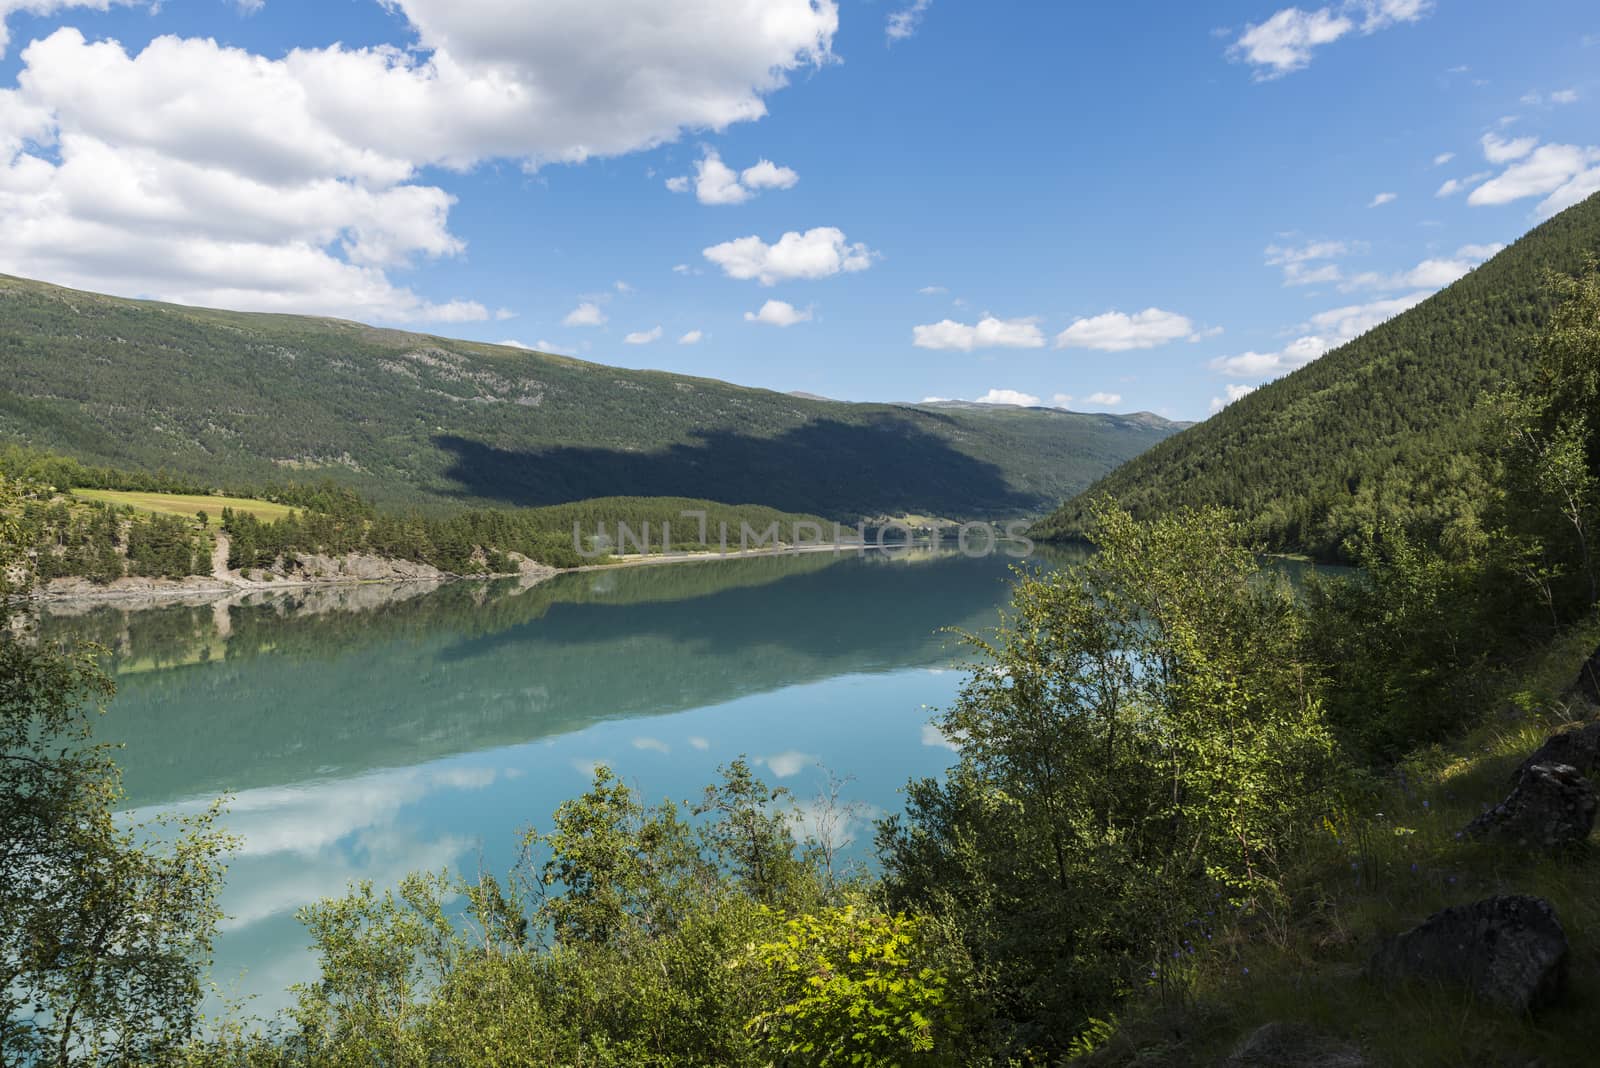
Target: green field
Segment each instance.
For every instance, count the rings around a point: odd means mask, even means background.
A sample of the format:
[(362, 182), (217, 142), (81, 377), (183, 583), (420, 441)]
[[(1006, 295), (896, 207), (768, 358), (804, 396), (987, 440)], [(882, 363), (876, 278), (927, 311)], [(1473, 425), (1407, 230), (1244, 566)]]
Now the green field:
[(265, 522), (274, 522), (295, 512), (291, 506), (247, 498), (207, 495), (198, 495), (83, 489), (71, 490), (74, 498), (131, 507), (140, 511), (193, 518), (200, 511), (206, 512), (210, 526), (219, 528), (224, 507), (252, 515)]

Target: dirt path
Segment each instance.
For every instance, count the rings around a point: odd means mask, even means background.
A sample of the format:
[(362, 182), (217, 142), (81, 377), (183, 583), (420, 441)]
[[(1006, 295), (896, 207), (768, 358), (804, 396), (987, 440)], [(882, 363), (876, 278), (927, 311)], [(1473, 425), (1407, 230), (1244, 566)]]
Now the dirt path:
[(215, 535), (215, 546), (212, 554), (211, 565), (212, 577), (220, 581), (232, 583), (233, 579), (228, 572), (228, 563), (231, 547), (229, 536), (219, 530)]

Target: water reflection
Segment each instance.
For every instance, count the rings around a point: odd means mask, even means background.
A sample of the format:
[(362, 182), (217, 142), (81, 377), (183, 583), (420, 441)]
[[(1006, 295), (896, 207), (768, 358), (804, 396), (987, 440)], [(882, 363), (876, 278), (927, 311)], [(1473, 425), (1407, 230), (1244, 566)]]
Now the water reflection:
[(954, 556), (816, 555), (574, 574), (532, 587), (454, 584), (430, 590), (374, 588), (129, 611), (108, 606), (46, 621), (47, 633), (92, 638), (108, 647), (119, 690), (102, 735), (120, 743), (130, 803), (145, 812), (198, 809), (219, 793), (234, 795), (224, 825), (241, 840), (222, 902), (228, 917), (217, 951), (221, 985), (261, 997), (258, 1010), (280, 1006), (284, 985), (312, 977), (295, 910), (363, 878), (385, 887), (413, 869), (503, 870), (513, 862), (518, 833), (582, 790), (596, 763), (611, 764), (650, 798), (695, 799), (722, 763), (746, 753), (766, 777), (793, 790), (801, 826), (824, 818), (815, 800), (831, 772), (853, 777), (845, 797), (856, 806), (838, 832), (865, 845), (872, 817), (899, 807), (898, 789), (910, 776), (940, 772), (951, 760), (949, 744), (928, 722), (928, 707), (947, 704), (959, 682), (959, 649), (942, 628), (985, 629), (1006, 597), (1009, 560)]

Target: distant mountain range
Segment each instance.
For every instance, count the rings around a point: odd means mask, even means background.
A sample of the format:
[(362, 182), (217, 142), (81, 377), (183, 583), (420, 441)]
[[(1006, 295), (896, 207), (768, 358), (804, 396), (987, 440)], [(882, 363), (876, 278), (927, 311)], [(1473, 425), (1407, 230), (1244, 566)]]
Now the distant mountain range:
[(545, 505), (601, 496), (685, 496), (765, 505), (840, 519), (910, 513), (966, 518), (1043, 514), (1183, 426), (1146, 413), (1126, 416), (967, 404), (852, 404), (661, 372), (626, 370), (544, 353), (378, 328), (341, 320), (218, 311), (115, 298), (0, 275), (0, 436), (98, 464), (167, 471), (234, 487), (331, 477), (390, 505)]
[(1599, 193), (1543, 223), (1465, 277), (1420, 304), (1286, 377), (1245, 396), (1205, 422), (1172, 437), (1103, 479), (1034, 528), (1037, 537), (1068, 538), (1085, 533), (1089, 500), (1107, 493), (1140, 515), (1154, 515), (1177, 507), (1222, 504), (1239, 509), (1268, 546), (1336, 558), (1345, 538), (1382, 517), (1436, 535), (1452, 520), (1469, 517), (1478, 499), (1472, 465), (1464, 462), (1476, 439), (1470, 416), (1484, 390), (1521, 380), (1532, 371), (1532, 349), (1552, 307), (1548, 271), (1573, 276), (1592, 268), (1600, 249)]

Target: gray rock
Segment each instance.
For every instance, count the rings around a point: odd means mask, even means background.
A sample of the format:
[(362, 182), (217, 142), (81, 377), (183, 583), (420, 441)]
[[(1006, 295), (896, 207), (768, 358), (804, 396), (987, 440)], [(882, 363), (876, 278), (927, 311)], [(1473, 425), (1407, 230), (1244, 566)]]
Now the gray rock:
[(1596, 792), (1589, 781), (1570, 765), (1541, 763), (1528, 766), (1522, 770), (1510, 795), (1498, 805), (1473, 820), (1465, 830), (1471, 837), (1492, 837), (1524, 849), (1548, 851), (1569, 848), (1587, 842), (1594, 826), (1597, 804)]
[(1292, 1065), (1301, 1068), (1366, 1068), (1370, 1063), (1358, 1048), (1319, 1034), (1305, 1024), (1274, 1022), (1260, 1027), (1245, 1039), (1222, 1064), (1228, 1068), (1281, 1068)]
[(1600, 722), (1593, 722), (1583, 726), (1550, 735), (1540, 748), (1524, 761), (1512, 775), (1513, 782), (1518, 781), (1526, 769), (1539, 764), (1561, 764), (1573, 767), (1583, 776), (1592, 778), (1600, 768)]
[(1479, 998), (1519, 1013), (1556, 1001), (1564, 990), (1569, 950), (1567, 939), (1549, 902), (1539, 898), (1519, 895), (1495, 897), (1440, 911), (1415, 928), (1386, 942), (1369, 961), (1368, 976), (1384, 986), (1409, 980), (1463, 985)]

